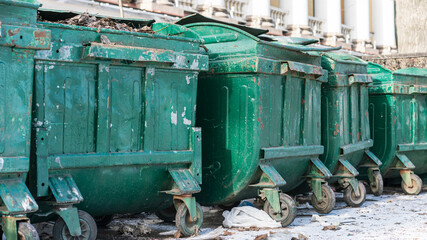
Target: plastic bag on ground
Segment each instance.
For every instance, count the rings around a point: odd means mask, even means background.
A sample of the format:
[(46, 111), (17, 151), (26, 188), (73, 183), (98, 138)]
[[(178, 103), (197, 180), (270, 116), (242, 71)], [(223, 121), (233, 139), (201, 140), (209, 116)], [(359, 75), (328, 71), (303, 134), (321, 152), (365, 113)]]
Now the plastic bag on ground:
[(235, 227), (240, 227), (247, 228), (251, 227), (266, 228), (277, 228), (282, 227), (280, 223), (275, 221), (265, 212), (256, 208), (248, 206), (243, 206), (241, 207), (236, 207), (229, 211), (223, 211), (223, 217), (225, 218), (223, 222), (223, 226), (228, 228)]

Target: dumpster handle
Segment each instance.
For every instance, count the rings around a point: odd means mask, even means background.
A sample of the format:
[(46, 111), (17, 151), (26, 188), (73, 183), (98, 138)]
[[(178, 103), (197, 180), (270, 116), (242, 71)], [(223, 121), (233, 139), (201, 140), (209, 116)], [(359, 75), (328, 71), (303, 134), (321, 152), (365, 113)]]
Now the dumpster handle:
[(113, 59), (122, 60), (132, 61), (137, 62), (152, 62), (165, 63), (171, 65), (175, 64), (175, 60), (176, 55), (173, 51), (161, 49), (154, 49), (150, 48), (136, 47), (117, 45), (113, 45), (97, 43), (91, 43), (90, 45), (85, 47), (83, 54), (83, 58)]

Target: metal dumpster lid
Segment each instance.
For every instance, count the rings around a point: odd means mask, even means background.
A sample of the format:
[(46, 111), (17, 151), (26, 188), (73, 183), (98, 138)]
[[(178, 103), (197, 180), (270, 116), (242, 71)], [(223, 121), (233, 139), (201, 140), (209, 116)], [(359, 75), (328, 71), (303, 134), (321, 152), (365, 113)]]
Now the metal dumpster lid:
[(183, 18), (176, 22), (174, 23), (180, 25), (184, 25), (194, 23), (207, 22), (218, 23), (231, 26), (242, 30), (252, 35), (257, 37), (262, 34), (264, 34), (268, 32), (268, 30), (261, 29), (249, 27), (237, 24), (235, 24), (206, 17), (197, 13), (190, 15)]
[(319, 55), (321, 55), (331, 59), (337, 62), (346, 63), (350, 63), (357, 64), (366, 65), (369, 63), (355, 56), (349, 54), (336, 52), (326, 52)]
[(391, 74), (392, 72), (392, 71), (379, 64), (374, 63), (372, 62), (368, 62), (367, 70), (368, 74), (376, 75), (377, 74)]
[(423, 77), (427, 77), (427, 69), (417, 68), (407, 68), (403, 69), (399, 69), (393, 72), (393, 74), (404, 75), (414, 76)]
[[(83, 12), (73, 11), (64, 10), (50, 9), (39, 9), (38, 11), (38, 15), (42, 17), (43, 20), (51, 21), (53, 22), (70, 18), (80, 14), (83, 14)], [(156, 20), (146, 19), (121, 18), (107, 16), (94, 14), (89, 14), (89, 15), (98, 17), (99, 18), (109, 18), (116, 21), (120, 23), (124, 23), (131, 24), (135, 27), (151, 26), (155, 21)]]
[(316, 43), (320, 42), (319, 41), (318, 39), (314, 39), (297, 37), (278, 36), (268, 35), (263, 34), (258, 36), (261, 40), (268, 41), (274, 41), (282, 43), (291, 44), (304, 45), (308, 45)]

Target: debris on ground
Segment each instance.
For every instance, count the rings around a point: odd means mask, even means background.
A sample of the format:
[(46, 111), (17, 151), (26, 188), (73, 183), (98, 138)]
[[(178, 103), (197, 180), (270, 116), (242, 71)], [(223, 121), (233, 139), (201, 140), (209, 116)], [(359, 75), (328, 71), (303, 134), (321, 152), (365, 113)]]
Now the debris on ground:
[(138, 223), (140, 222), (133, 224), (122, 224), (119, 228), (119, 232), (126, 236), (135, 236), (133, 237), (144, 235), (151, 233), (151, 229), (146, 225), (143, 223)]
[(334, 230), (334, 231), (342, 229), (341, 228), (341, 227), (334, 225), (327, 225), (329, 226), (324, 226), (322, 230), (324, 231), (329, 230)]
[(235, 207), (230, 211), (224, 211), (223, 214), (224, 219), (223, 223), (224, 227), (232, 228), (233, 227), (238, 227), (249, 228), (253, 227), (266, 228), (277, 228), (282, 227), (280, 223), (273, 220), (266, 212), (250, 206), (244, 206), (240, 207)]
[(262, 235), (258, 235), (257, 238), (256, 236), (254, 240), (266, 240), (268, 238), (268, 234), (264, 234)]
[[(94, 28), (98, 28), (98, 33), (102, 29), (108, 29), (132, 32), (146, 33), (155, 34), (155, 33), (150, 26), (144, 26), (140, 28), (133, 27), (126, 23), (122, 23), (110, 18), (102, 17), (102, 18), (90, 15), (90, 14), (86, 12), (64, 20), (60, 20), (53, 22), (56, 23), (65, 24), (69, 25), (82, 26)], [(52, 22), (45, 20), (41, 19), (42, 21), (47, 22)]]

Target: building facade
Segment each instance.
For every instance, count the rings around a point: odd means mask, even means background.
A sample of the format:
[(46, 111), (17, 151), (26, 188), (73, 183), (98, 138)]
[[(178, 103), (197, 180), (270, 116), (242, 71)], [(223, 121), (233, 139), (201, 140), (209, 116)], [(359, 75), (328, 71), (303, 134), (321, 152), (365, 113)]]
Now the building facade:
[[(269, 29), (269, 34), (278, 35), (317, 38), (323, 44), (331, 46), (340, 46), (344, 49), (369, 54), (388, 54), (397, 52), (395, 14), (396, 4), (395, 0), (122, 0), (125, 17), (137, 17), (142, 16), (146, 18), (152, 13), (154, 19), (165, 21), (173, 21), (180, 17), (197, 12), (207, 16), (254, 27)], [(65, 2), (72, 5), (76, 1), (81, 9), (89, 10), (95, 6), (104, 10), (108, 7), (112, 9), (117, 7), (119, 0), (40, 0), (44, 7), (51, 8), (58, 1)], [(82, 3), (88, 2), (87, 7)], [(137, 11), (144, 13), (139, 15)]]

